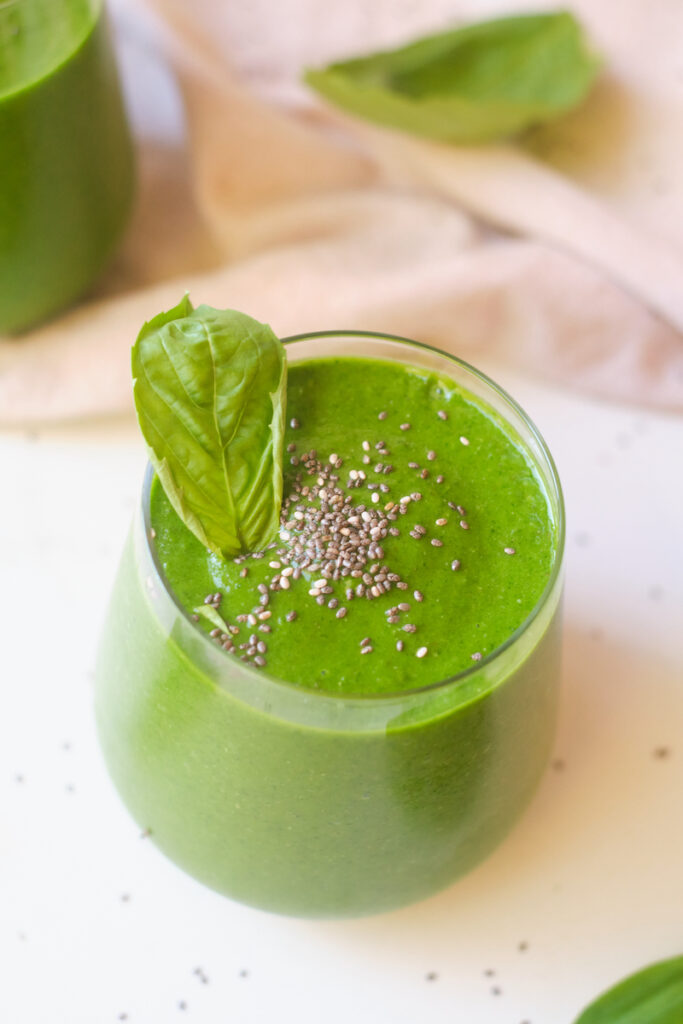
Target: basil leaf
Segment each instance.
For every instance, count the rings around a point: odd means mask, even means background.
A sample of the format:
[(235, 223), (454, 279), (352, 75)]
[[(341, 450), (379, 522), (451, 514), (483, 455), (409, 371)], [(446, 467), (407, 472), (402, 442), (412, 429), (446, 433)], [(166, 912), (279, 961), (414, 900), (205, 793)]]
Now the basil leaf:
[(178, 306), (143, 325), (132, 351), (135, 406), (151, 459), (168, 498), (183, 522), (207, 548), (224, 557), (262, 549), (277, 534), (282, 496), (282, 468), (286, 389), (286, 362), (283, 346), (269, 327), (241, 313), (200, 305), (195, 311), (186, 295)]
[(212, 626), (219, 629), (224, 633), (228, 632), (228, 625), (216, 608), (212, 605), (200, 605), (192, 609), (194, 613), (207, 619)]
[(580, 1015), (574, 1024), (681, 1024), (683, 1020), (683, 955), (675, 958), (656, 963), (632, 975), (606, 992)]
[(579, 24), (568, 11), (544, 14), (512, 16), (474, 24), (419, 39), (406, 47), (332, 64), (324, 70), (306, 70), (304, 80), (327, 99), (351, 113), (408, 132), (457, 143), (475, 143), (508, 136), (569, 111), (585, 97), (593, 83), (600, 63), (588, 49)]

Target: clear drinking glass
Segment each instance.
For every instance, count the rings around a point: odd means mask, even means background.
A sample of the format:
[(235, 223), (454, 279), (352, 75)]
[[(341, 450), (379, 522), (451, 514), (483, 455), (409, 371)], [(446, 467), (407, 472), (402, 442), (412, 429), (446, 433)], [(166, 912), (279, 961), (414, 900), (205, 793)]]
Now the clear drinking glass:
[(0, 332), (16, 332), (40, 321), (74, 301), (88, 288), (109, 260), (130, 212), (133, 187), (133, 156), (103, 0), (0, 0)]
[(479, 862), (501, 841), (528, 802), (547, 763), (554, 733), (559, 672), (564, 516), (562, 494), (553, 461), (539, 433), (516, 403), (484, 375), (449, 355), (405, 339), (353, 332), (329, 332), (286, 341), (288, 362), (326, 356), (352, 355), (396, 360), (450, 377), (503, 418), (529, 455), (547, 495), (555, 530), (555, 557), (543, 594), (523, 624), (494, 652), (458, 675), (409, 692), (354, 698), (313, 692), (264, 674), (224, 653), (201, 632), (174, 596), (156, 556), (150, 531), (149, 498), (153, 472), (148, 468), (138, 511), (126, 546), (101, 645), (96, 682), (96, 714), (102, 747), (114, 782), (136, 821), (171, 859), (206, 885), (241, 901), (274, 911), (301, 916), (357, 916), (394, 908), (433, 894)]

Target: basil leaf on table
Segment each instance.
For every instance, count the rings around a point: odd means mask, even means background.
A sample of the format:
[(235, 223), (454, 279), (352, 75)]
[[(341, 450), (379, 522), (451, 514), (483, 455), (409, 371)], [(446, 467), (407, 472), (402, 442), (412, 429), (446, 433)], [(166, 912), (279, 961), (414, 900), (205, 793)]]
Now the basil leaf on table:
[(530, 126), (551, 119), (573, 108), (586, 96), (597, 74), (599, 62), (587, 47), (579, 23), (568, 11), (507, 17), (465, 26), (420, 39), (401, 48), (335, 63), (325, 69), (305, 71), (305, 81), (327, 99), (353, 114), (408, 132), (455, 143), (476, 143), (512, 135)]
[(581, 1014), (574, 1024), (683, 1024), (683, 955), (675, 958), (656, 963), (628, 977), (602, 995)]
[(202, 305), (195, 310), (186, 295), (176, 308), (157, 316), (143, 326), (132, 350), (134, 398), (140, 425), (154, 466), (170, 502), (185, 524), (207, 548), (224, 557), (262, 549), (277, 534), (282, 496), (282, 467), (286, 393), (286, 360), (283, 346), (269, 327), (241, 313)]

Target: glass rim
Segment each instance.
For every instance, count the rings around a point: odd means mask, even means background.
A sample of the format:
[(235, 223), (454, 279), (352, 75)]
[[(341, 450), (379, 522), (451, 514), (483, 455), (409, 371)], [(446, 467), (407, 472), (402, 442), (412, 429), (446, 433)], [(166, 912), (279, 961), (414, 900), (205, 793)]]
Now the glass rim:
[[(431, 683), (401, 690), (378, 693), (334, 692), (306, 687), (241, 662), (238, 669), (251, 677), (311, 701), (331, 703), (338, 706), (354, 704), (382, 706), (398, 700), (433, 694), (451, 687), (456, 687), (477, 676), (496, 662), (528, 632), (550, 600), (560, 580), (563, 567), (566, 535), (566, 515), (563, 491), (554, 459), (542, 435), (528, 414), (510, 394), (487, 375), (466, 361), (435, 346), (403, 336), (374, 331), (334, 329), (293, 335), (281, 339), (284, 346), (316, 339), (367, 338), (401, 344), (417, 350), (431, 353), (454, 364), (462, 370), (472, 375), (516, 413), (535, 440), (546, 462), (557, 503), (556, 528), (556, 541), (551, 568), (542, 592), (531, 610), (515, 630), (486, 656), (457, 673)], [(151, 523), (150, 492), (155, 473), (153, 465), (148, 461), (142, 487), (142, 514), (146, 549), (164, 591), (187, 622), (214, 654), (215, 647), (208, 635), (198, 628), (190, 613), (180, 601), (165, 574), (155, 547), (151, 542)], [(537, 461), (532, 452), (526, 450), (533, 463)], [(544, 490), (548, 491), (547, 484), (543, 482)]]

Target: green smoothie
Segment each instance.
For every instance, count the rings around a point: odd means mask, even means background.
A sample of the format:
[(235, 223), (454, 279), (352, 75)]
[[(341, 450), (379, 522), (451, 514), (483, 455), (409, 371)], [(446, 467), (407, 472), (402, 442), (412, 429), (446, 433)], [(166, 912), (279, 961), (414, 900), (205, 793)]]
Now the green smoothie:
[(0, 138), (3, 144), (0, 165), (0, 332), (18, 331), (43, 319), (80, 296), (103, 268), (121, 234), (131, 204), (133, 175), (132, 151), (102, 0), (15, 0), (0, 6)]
[[(156, 547), (167, 579), (181, 604), (190, 611), (210, 594), (221, 592), (220, 612), (237, 629), (233, 653), (243, 657), (239, 643), (259, 629), (235, 620), (237, 615), (263, 612), (258, 600), (267, 593), (269, 634), (260, 636), (266, 670), (282, 680), (335, 693), (367, 694), (393, 692), (436, 682), (460, 672), (504, 643), (533, 609), (547, 582), (555, 550), (555, 534), (547, 499), (533, 466), (500, 421), (447, 379), (397, 363), (346, 358), (309, 361), (291, 367), (287, 387), (288, 426), (284, 492), (289, 504), (282, 518), (281, 537), (261, 556), (224, 561), (210, 554), (178, 518), (158, 481), (152, 489), (152, 517)], [(322, 506), (332, 510), (335, 490), (339, 499), (338, 530), (332, 513), (321, 558), (316, 558), (318, 536), (303, 549), (314, 557), (306, 567), (306, 554), (296, 554), (309, 524), (314, 528)], [(381, 555), (340, 560), (340, 551), (359, 552), (376, 529)], [(371, 592), (376, 579), (383, 585), (387, 576), (401, 576), (376, 597)], [(321, 579), (326, 592), (316, 600), (308, 591)], [(205, 629), (215, 631), (214, 623), (204, 618)]]
[(285, 481), (279, 536), (264, 550), (226, 560), (208, 552), (176, 515), (158, 481), (149, 476), (143, 511), (124, 556), (98, 662), (97, 713), (102, 744), (113, 779), (138, 822), (170, 857), (207, 885), (245, 902), (285, 913), (330, 916), (365, 914), (401, 905), (435, 892), (482, 859), (504, 836), (530, 797), (549, 754), (553, 733), (558, 675), (559, 566), (562, 544), (561, 503), (552, 468), (534, 437), (526, 442), (498, 410), (467, 388), (468, 368), (425, 350), (391, 341), (391, 358), (363, 359), (363, 343), (346, 338), (340, 354), (297, 360), (297, 343), (289, 347)]

